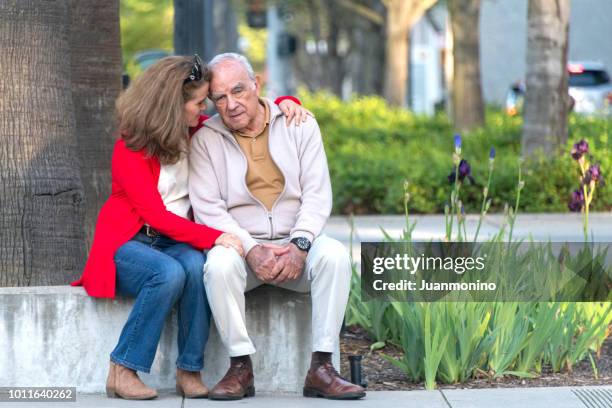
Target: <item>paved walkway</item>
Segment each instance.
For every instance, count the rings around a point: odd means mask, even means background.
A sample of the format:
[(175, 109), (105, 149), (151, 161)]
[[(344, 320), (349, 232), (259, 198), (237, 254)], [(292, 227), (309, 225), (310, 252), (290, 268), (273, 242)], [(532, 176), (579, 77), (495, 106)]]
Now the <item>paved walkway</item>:
[[(158, 399), (144, 402), (109, 399), (103, 394), (77, 394), (77, 402), (53, 403), (51, 407), (79, 408), (126, 407), (124, 408), (149, 407), (179, 408), (218, 407), (286, 408), (317, 408), (322, 407), (345, 408), (554, 408), (612, 408), (612, 386), (600, 387), (521, 388), (466, 390), (411, 391), (387, 391), (369, 392), (365, 399), (357, 401), (334, 401), (306, 398), (297, 395), (285, 396), (260, 395), (239, 401), (223, 402), (216, 401), (183, 399), (171, 393), (162, 393)], [(22, 404), (0, 403), (0, 407), (34, 406), (42, 406), (42, 404), (28, 403)]]
[[(574, 213), (554, 213), (552, 214), (519, 214), (514, 227), (513, 236), (518, 239), (532, 239), (536, 241), (569, 242), (584, 242), (582, 215)], [(384, 237), (381, 227), (393, 238), (399, 238), (405, 226), (405, 217), (401, 215), (354, 216), (353, 239), (353, 256), (355, 260), (359, 260), (359, 243), (363, 241), (382, 241)], [(419, 215), (410, 217), (411, 222), (416, 221), (416, 227), (413, 233), (413, 241), (424, 241), (443, 238), (445, 233), (445, 220), (443, 215)], [(594, 241), (612, 243), (612, 212), (610, 213), (594, 213), (590, 215), (589, 226)], [(325, 227), (325, 233), (330, 236), (339, 240), (349, 247), (351, 232), (350, 218), (343, 216), (332, 216)], [(484, 218), (479, 234), (479, 241), (484, 240), (498, 233), (503, 223), (503, 216), (495, 214)], [(468, 236), (472, 240), (477, 227), (479, 216), (469, 214), (466, 218), (466, 228)]]

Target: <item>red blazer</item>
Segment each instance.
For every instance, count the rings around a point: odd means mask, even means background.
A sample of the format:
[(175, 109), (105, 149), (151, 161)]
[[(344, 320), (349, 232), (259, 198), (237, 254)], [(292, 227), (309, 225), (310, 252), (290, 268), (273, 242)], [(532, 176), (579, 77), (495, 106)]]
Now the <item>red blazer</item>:
[[(204, 225), (200, 225), (167, 211), (157, 188), (161, 167), (158, 159), (154, 157), (147, 158), (144, 149), (136, 152), (126, 148), (124, 141), (120, 138), (115, 144), (112, 159), (112, 188), (110, 197), (101, 208), (97, 221), (93, 244), (81, 278), (70, 285), (75, 286), (83, 286), (89, 295), (94, 297), (111, 298), (115, 297), (115, 284), (116, 270), (114, 255), (118, 248), (135, 236), (145, 223), (161, 233), (175, 240), (187, 243), (199, 250), (211, 248), (222, 232)], [(189, 130), (191, 135), (201, 128), (208, 117), (202, 115), (198, 126)], [(277, 104), (286, 99), (290, 99), (299, 104), (299, 100), (292, 97), (283, 97), (276, 100)]]

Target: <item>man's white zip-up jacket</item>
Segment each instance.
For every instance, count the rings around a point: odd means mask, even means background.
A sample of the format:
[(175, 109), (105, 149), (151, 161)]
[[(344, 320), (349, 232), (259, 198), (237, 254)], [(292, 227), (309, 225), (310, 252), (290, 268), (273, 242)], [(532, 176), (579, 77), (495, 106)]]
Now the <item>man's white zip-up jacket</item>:
[(190, 152), (189, 194), (196, 222), (240, 236), (246, 253), (257, 244), (256, 239), (277, 239), (289, 237), (305, 237), (312, 241), (320, 234), (331, 212), (332, 193), (327, 161), (318, 124), (314, 118), (310, 117), (298, 126), (286, 124), (285, 117), (279, 108), (268, 99), (262, 98), (270, 109), (269, 140), (270, 156), (284, 176), (285, 184), (283, 190), (270, 211), (250, 193), (246, 184), (247, 160), (230, 130), (225, 125), (218, 114), (206, 121), (201, 129), (192, 136)]

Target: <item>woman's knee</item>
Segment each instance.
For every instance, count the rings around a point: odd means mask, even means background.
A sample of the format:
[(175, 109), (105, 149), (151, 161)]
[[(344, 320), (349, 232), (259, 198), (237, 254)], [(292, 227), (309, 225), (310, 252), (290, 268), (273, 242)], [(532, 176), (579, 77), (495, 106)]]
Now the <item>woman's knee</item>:
[(178, 294), (182, 293), (186, 280), (186, 272), (182, 265), (177, 261), (169, 261), (162, 264), (157, 268), (159, 269), (155, 281), (161, 287), (163, 291), (169, 294)]
[(201, 280), (203, 275), (203, 271), (206, 259), (206, 256), (200, 251), (194, 250), (190, 250), (181, 256), (180, 262), (183, 267), (186, 277), (189, 280), (194, 279)]

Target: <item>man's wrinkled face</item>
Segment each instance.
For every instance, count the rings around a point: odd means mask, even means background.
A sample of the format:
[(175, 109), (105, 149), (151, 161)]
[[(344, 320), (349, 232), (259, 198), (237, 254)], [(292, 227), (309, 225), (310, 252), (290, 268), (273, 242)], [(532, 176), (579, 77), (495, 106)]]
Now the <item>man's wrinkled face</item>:
[(212, 74), (212, 79), (210, 85), (210, 97), (226, 126), (232, 130), (239, 131), (247, 127), (255, 118), (258, 112), (259, 96), (259, 87), (256, 81), (250, 78), (247, 71), (239, 62), (231, 60), (224, 60), (214, 67)]

